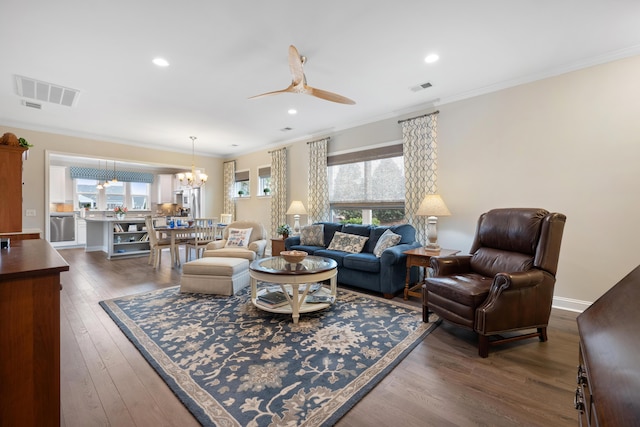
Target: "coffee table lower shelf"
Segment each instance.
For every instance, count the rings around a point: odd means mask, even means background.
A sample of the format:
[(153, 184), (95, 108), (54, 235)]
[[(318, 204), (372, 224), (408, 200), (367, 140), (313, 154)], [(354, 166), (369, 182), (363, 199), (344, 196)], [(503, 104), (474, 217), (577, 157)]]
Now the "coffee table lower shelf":
[[(281, 314), (292, 314), (293, 310), (291, 304), (293, 301), (292, 290), (291, 285), (281, 285), (282, 291), (289, 294), (292, 299), (291, 303), (276, 307), (273, 307), (262, 303), (259, 298), (252, 299), (252, 303), (258, 308), (265, 311)], [(300, 314), (318, 311), (331, 307), (332, 303), (313, 303), (303, 302), (299, 307), (299, 312)], [(330, 288), (323, 286), (312, 295), (329, 296), (336, 297), (336, 294), (332, 295)], [(299, 292), (299, 299), (305, 301), (307, 295)], [(258, 291), (257, 296), (260, 296), (260, 291)]]

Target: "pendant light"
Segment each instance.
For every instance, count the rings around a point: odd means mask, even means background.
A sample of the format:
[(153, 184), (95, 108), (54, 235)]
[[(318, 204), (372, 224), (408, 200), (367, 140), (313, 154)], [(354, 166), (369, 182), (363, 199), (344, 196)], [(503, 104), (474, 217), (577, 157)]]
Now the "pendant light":
[(189, 172), (178, 173), (176, 176), (180, 181), (181, 186), (193, 188), (201, 187), (207, 182), (208, 176), (200, 171), (195, 169), (195, 140), (198, 138), (194, 136), (190, 136), (192, 143), (192, 164), (191, 171)]

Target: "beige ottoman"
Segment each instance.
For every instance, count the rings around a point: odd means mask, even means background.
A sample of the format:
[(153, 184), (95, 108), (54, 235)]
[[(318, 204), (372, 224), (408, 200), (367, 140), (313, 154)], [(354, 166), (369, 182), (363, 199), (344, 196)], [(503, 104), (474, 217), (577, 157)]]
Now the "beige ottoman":
[(202, 293), (224, 295), (232, 295), (250, 284), (249, 268), (249, 260), (241, 258), (208, 257), (210, 258), (202, 258), (183, 264), (181, 281), (180, 286), (180, 292), (198, 293)]

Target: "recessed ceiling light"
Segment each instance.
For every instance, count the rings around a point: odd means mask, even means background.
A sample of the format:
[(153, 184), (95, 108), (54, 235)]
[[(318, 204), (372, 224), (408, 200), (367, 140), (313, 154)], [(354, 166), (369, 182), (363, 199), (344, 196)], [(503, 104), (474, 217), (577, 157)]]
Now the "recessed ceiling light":
[(425, 57), (425, 62), (428, 63), (433, 63), (439, 60), (439, 56), (436, 54), (430, 54)]
[(297, 110), (293, 108), (292, 108), (288, 110), (288, 114), (293, 115), (297, 114)]
[(166, 59), (162, 58), (154, 58), (152, 62), (156, 65), (160, 67), (165, 67), (169, 66), (169, 62)]

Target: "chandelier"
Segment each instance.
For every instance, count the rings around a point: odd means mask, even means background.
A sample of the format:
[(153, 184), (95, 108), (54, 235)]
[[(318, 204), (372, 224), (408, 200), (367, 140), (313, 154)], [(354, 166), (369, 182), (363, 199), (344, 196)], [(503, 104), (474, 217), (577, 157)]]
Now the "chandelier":
[(178, 173), (176, 176), (180, 181), (180, 185), (193, 188), (202, 186), (207, 182), (208, 176), (200, 171), (195, 169), (195, 140), (198, 139), (194, 136), (190, 136), (192, 143), (192, 162), (191, 171), (189, 172)]

